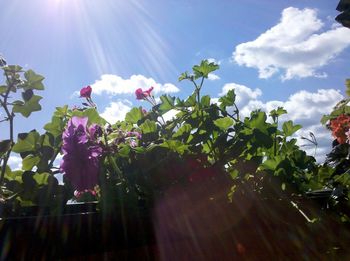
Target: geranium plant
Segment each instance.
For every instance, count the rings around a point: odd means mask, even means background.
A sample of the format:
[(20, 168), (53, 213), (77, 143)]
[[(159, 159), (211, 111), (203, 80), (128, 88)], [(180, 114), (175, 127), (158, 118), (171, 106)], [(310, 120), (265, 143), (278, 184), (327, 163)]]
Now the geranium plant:
[[(144, 90), (139, 88), (135, 92), (135, 99), (149, 101), (151, 108), (147, 111), (141, 107), (131, 109), (125, 116), (125, 120), (116, 122), (108, 122), (101, 117), (93, 100), (93, 90), (89, 85), (80, 90), (83, 107), (79, 108), (60, 107), (56, 109), (50, 122), (44, 126), (45, 134), (39, 134), (36, 130), (18, 135), (17, 143), (13, 138), (1, 142), (3, 169), (2, 176), (4, 188), (1, 195), (6, 200), (6, 192), (12, 201), (21, 206), (34, 204), (51, 207), (51, 211), (60, 211), (69, 198), (80, 201), (97, 200), (101, 211), (114, 212), (121, 208), (153, 207), (155, 201), (177, 188), (188, 190), (195, 189), (202, 183), (209, 187), (206, 196), (212, 200), (220, 200), (229, 203), (237, 195), (247, 195), (253, 193), (262, 200), (281, 200), (287, 204), (295, 204), (294, 199), (311, 190), (328, 188), (332, 178), (339, 168), (332, 165), (318, 165), (315, 159), (297, 146), (297, 141), (293, 135), (302, 127), (290, 121), (279, 123), (280, 116), (287, 113), (283, 108), (277, 108), (268, 113), (258, 110), (252, 112), (249, 117), (242, 118), (237, 107), (235, 91), (231, 90), (216, 101), (209, 96), (202, 94), (203, 85), (208, 75), (219, 68), (217, 64), (204, 60), (198, 65), (193, 66), (192, 71), (181, 74), (178, 81), (186, 81), (194, 87), (192, 94), (185, 100), (167, 95), (159, 96), (159, 103), (152, 93), (154, 87)], [(13, 124), (13, 113), (19, 113), (25, 116), (38, 109), (37, 102), (39, 98), (33, 95), (33, 89), (42, 89), (42, 78), (31, 71), (25, 73), (26, 80), (12, 83), (11, 79), (19, 79), (20, 67), (3, 66), (6, 75), (16, 69), (15, 75), (7, 79), (6, 86), (2, 86), (2, 107), (7, 111), (9, 104), (13, 106), (13, 112), (8, 114), (7, 120)], [(337, 141), (341, 146), (348, 145), (349, 122), (345, 106), (344, 112), (331, 115), (330, 127)], [(10, 151), (19, 153), (23, 159), (22, 170), (13, 171), (6, 165)], [(23, 102), (8, 103), (7, 98), (10, 91), (14, 90), (14, 85), (18, 89), (23, 89)], [(54, 177), (55, 173), (63, 173), (64, 185), (59, 185)], [(215, 188), (225, 191), (226, 197), (215, 198)], [(164, 115), (171, 110), (177, 114), (171, 119), (166, 121)], [(63, 155), (59, 166), (55, 166), (56, 159), (59, 154)]]

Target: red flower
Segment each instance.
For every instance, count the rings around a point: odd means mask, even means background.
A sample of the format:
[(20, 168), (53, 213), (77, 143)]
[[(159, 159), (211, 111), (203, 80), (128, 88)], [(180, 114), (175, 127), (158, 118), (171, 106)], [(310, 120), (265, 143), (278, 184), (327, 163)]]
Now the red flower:
[(347, 142), (347, 137), (346, 133), (349, 131), (350, 125), (350, 116), (342, 114), (336, 118), (331, 120), (330, 123), (330, 129), (331, 127), (333, 137), (336, 138), (339, 144), (343, 144)]
[(145, 99), (147, 97), (151, 96), (151, 93), (154, 88), (155, 87), (150, 87), (148, 90), (144, 91), (140, 88), (139, 88), (135, 91), (136, 99), (141, 100)]
[(80, 91), (80, 97), (85, 98), (91, 98), (92, 89), (91, 86), (85, 86), (87, 87), (83, 87)]

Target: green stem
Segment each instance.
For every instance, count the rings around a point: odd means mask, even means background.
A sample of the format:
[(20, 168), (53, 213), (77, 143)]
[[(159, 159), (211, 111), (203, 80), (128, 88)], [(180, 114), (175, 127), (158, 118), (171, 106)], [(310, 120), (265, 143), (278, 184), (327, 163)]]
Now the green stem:
[(2, 162), (0, 178), (0, 186), (2, 186), (4, 179), (7, 164), (10, 157), (10, 156), (14, 142), (14, 125), (13, 121), (14, 115), (13, 113), (9, 111), (8, 104), (7, 100), (13, 84), (11, 82), (6, 72), (5, 75), (8, 84), (8, 88), (6, 92), (3, 97), (4, 97), (4, 101), (0, 99), (0, 104), (4, 109), (7, 116), (8, 122), (9, 120), (10, 141), (11, 144), (9, 149), (7, 152), (3, 162)]

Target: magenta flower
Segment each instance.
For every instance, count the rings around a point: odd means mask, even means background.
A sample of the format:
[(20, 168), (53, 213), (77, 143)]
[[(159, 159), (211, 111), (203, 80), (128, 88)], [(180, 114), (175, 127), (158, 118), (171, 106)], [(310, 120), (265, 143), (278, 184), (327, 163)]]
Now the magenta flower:
[(70, 120), (63, 134), (63, 141), (62, 150), (64, 154), (60, 168), (67, 179), (77, 191), (92, 190), (98, 183), (98, 178), (100, 166), (100, 160), (103, 151), (101, 147), (91, 139), (87, 125), (88, 120), (86, 117), (82, 118), (74, 116)]
[(136, 99), (141, 100), (151, 96), (151, 93), (154, 88), (155, 87), (150, 87), (148, 90), (144, 91), (140, 88), (135, 91)]
[(87, 86), (83, 88), (80, 91), (80, 97), (85, 98), (91, 98), (92, 89), (91, 86)]

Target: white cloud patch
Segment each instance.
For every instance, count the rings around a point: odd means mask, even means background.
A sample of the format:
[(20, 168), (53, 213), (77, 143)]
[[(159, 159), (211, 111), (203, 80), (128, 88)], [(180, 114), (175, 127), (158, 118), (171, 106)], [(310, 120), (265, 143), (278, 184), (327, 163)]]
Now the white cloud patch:
[(106, 119), (109, 123), (113, 124), (119, 120), (124, 120), (126, 113), (130, 111), (131, 109), (132, 104), (130, 101), (126, 100), (123, 101), (111, 102), (105, 109), (101, 114), (102, 117)]
[(312, 132), (316, 137), (318, 144), (316, 159), (321, 163), (325, 158), (326, 154), (330, 152), (331, 148), (331, 144), (333, 139), (330, 132), (324, 126), (320, 124), (321, 117), (325, 114), (329, 114), (336, 103), (340, 101), (343, 97), (339, 90), (331, 89), (321, 89), (314, 92), (310, 92), (303, 90), (297, 92), (288, 97), (288, 99), (284, 101), (271, 101), (265, 102), (261, 101), (260, 97), (262, 94), (260, 89), (256, 89), (254, 90), (248, 87), (234, 83), (225, 84), (219, 96), (223, 96), (229, 90), (234, 88), (238, 107), (240, 110), (240, 116), (243, 117), (249, 116), (252, 110), (261, 109), (266, 112), (269, 112), (278, 107), (282, 107), (287, 110), (288, 114), (281, 116), (281, 122), (291, 120), (296, 124), (300, 124), (304, 127), (296, 133), (299, 145), (308, 145), (303, 147), (310, 155), (314, 155), (314, 147), (304, 139), (299, 139), (303, 136), (309, 138), (309, 133)]
[(350, 35), (347, 28), (332, 26), (331, 30), (319, 32), (324, 26), (322, 21), (317, 17), (317, 10), (305, 8), (301, 9), (290, 7), (282, 10), (282, 16), (279, 23), (262, 34), (257, 39), (237, 45), (233, 54), (233, 59), (240, 65), (258, 69), (260, 78), (268, 78), (280, 72), (282, 80), (288, 80), (293, 78), (316, 77), (327, 77), (326, 73), (317, 71), (328, 63), (337, 55), (350, 45)]
[(218, 80), (221, 78), (219, 76), (213, 73), (209, 73), (208, 76), (208, 80), (213, 81)]
[(8, 161), (8, 165), (10, 166), (11, 170), (20, 170), (22, 167), (22, 158), (19, 156), (12, 154), (11, 155)]
[(111, 95), (127, 94), (126, 95), (134, 94), (136, 89), (141, 88), (145, 90), (150, 88), (152, 85), (154, 88), (153, 93), (157, 94), (164, 93), (174, 93), (179, 92), (179, 88), (174, 85), (170, 83), (161, 84), (156, 82), (153, 78), (147, 78), (142, 75), (133, 75), (128, 79), (124, 79), (119, 76), (111, 74), (103, 74), (100, 80), (95, 81), (95, 83), (91, 85), (95, 94), (100, 95), (104, 93)]

